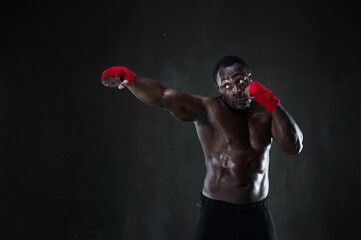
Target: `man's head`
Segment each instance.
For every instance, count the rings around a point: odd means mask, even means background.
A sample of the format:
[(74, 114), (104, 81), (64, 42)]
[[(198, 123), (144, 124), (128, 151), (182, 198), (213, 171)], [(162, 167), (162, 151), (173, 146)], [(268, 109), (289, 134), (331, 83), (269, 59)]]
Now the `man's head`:
[(248, 97), (247, 92), (249, 88), (249, 84), (251, 83), (251, 74), (250, 70), (244, 60), (239, 57), (231, 55), (221, 58), (216, 64), (213, 69), (213, 79), (217, 86), (218, 90), (221, 94), (227, 105), (236, 110), (244, 110), (250, 107), (250, 103), (251, 101)]

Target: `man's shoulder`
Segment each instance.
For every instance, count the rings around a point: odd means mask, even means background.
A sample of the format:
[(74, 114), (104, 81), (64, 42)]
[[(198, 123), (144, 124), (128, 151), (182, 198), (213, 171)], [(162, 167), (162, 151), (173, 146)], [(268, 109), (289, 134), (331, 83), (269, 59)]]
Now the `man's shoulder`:
[(210, 123), (209, 116), (213, 114), (210, 113), (215, 111), (214, 110), (218, 108), (219, 103), (216, 97), (204, 95), (192, 95), (192, 97), (198, 100), (204, 107), (204, 111), (202, 115), (202, 117), (197, 120), (197, 126), (203, 125), (208, 126), (210, 126)]

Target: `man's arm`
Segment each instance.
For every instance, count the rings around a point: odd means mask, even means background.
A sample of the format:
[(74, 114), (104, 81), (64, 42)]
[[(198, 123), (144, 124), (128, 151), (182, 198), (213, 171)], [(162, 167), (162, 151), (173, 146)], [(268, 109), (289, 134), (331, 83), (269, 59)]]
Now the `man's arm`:
[[(120, 89), (127, 87), (138, 99), (147, 104), (155, 106), (159, 106), (167, 109), (178, 119), (184, 121), (196, 121), (202, 118), (206, 113), (206, 109), (201, 100), (201, 99), (195, 96), (186, 94), (176, 90), (166, 88), (157, 81), (136, 75), (129, 70), (123, 67), (114, 67), (107, 70), (103, 73), (102, 81), (105, 86), (112, 87), (117, 87)], [(117, 72), (113, 72), (114, 68)]]
[(302, 143), (303, 139), (303, 134), (294, 120), (286, 110), (279, 104), (271, 113), (272, 121), (272, 129), (271, 127), (272, 136), (275, 140), (281, 147), (284, 151), (290, 154), (296, 154), (300, 153), (303, 147)]
[(270, 112), (271, 112), (272, 122), (271, 130), (272, 136), (275, 140), (281, 147), (284, 151), (290, 154), (296, 154), (300, 153), (303, 147), (302, 143), (303, 141), (303, 135), (296, 123), (290, 115), (279, 103), (280, 101), (275, 97), (273, 93), (264, 87), (260, 83), (253, 81), (249, 86), (246, 93), (250, 99), (253, 99), (262, 105)]
[(205, 113), (206, 109), (200, 99), (199, 99), (194, 96), (172, 89), (168, 89), (158, 82), (154, 80), (139, 76), (140, 75), (135, 75), (135, 81), (133, 86), (127, 88), (140, 100), (145, 103), (150, 105), (159, 106), (165, 108), (171, 112), (176, 118), (182, 121), (195, 121), (201, 118)]

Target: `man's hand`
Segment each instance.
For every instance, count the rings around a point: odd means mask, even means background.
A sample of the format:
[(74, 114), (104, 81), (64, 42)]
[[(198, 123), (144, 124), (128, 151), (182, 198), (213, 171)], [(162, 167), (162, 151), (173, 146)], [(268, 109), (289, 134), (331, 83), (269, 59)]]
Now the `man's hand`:
[(134, 85), (135, 77), (134, 73), (127, 68), (125, 67), (111, 67), (103, 72), (102, 77), (102, 84), (108, 87), (119, 87), (117, 88), (122, 89), (126, 86), (130, 86)]
[[(253, 100), (255, 99), (255, 97), (250, 95), (249, 92), (250, 88), (250, 84), (247, 84), (249, 85), (245, 88), (244, 92), (246, 96), (248, 99)], [(246, 81), (246, 78), (245, 79)]]
[(254, 100), (265, 107), (269, 112), (272, 112), (278, 105), (280, 101), (276, 98), (274, 94), (259, 83), (255, 81), (253, 81), (248, 87), (248, 95), (254, 97)]
[(109, 75), (108, 76), (104, 78), (102, 82), (104, 86), (109, 87), (118, 87), (118, 89), (122, 89), (128, 85), (130, 81), (128, 80), (121, 81), (119, 77), (116, 77)]
[(241, 87), (244, 88), (244, 94), (248, 99), (253, 100), (255, 99), (255, 97), (250, 95), (249, 93), (250, 87), (251, 82), (252, 84), (252, 76), (250, 72), (249, 74), (242, 79), (240, 83), (241, 83)]

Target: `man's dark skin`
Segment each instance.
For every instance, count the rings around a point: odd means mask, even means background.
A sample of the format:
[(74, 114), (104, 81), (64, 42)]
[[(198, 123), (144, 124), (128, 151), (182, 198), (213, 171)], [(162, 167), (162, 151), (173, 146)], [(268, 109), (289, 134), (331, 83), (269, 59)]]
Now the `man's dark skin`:
[(135, 84), (129, 88), (128, 81), (121, 81), (118, 77), (108, 76), (102, 81), (105, 86), (122, 88), (126, 87), (139, 99), (145, 103), (166, 108), (178, 119), (182, 121), (194, 121), (204, 154), (207, 172), (204, 182), (202, 193), (209, 198), (239, 204), (248, 204), (260, 201), (267, 197), (269, 190), (269, 180), (268, 176), (269, 164), (269, 153), (273, 139), (279, 144), (284, 151), (290, 154), (298, 154), (302, 149), (303, 136), (299, 128), (293, 119), (280, 104), (271, 113), (264, 107), (255, 101), (249, 94), (249, 85), (252, 81), (251, 72), (241, 66), (238, 62), (230, 66), (219, 68), (217, 76), (217, 87), (221, 96), (215, 97), (196, 95), (189, 95), (176, 90), (166, 88), (158, 82), (135, 74)]

